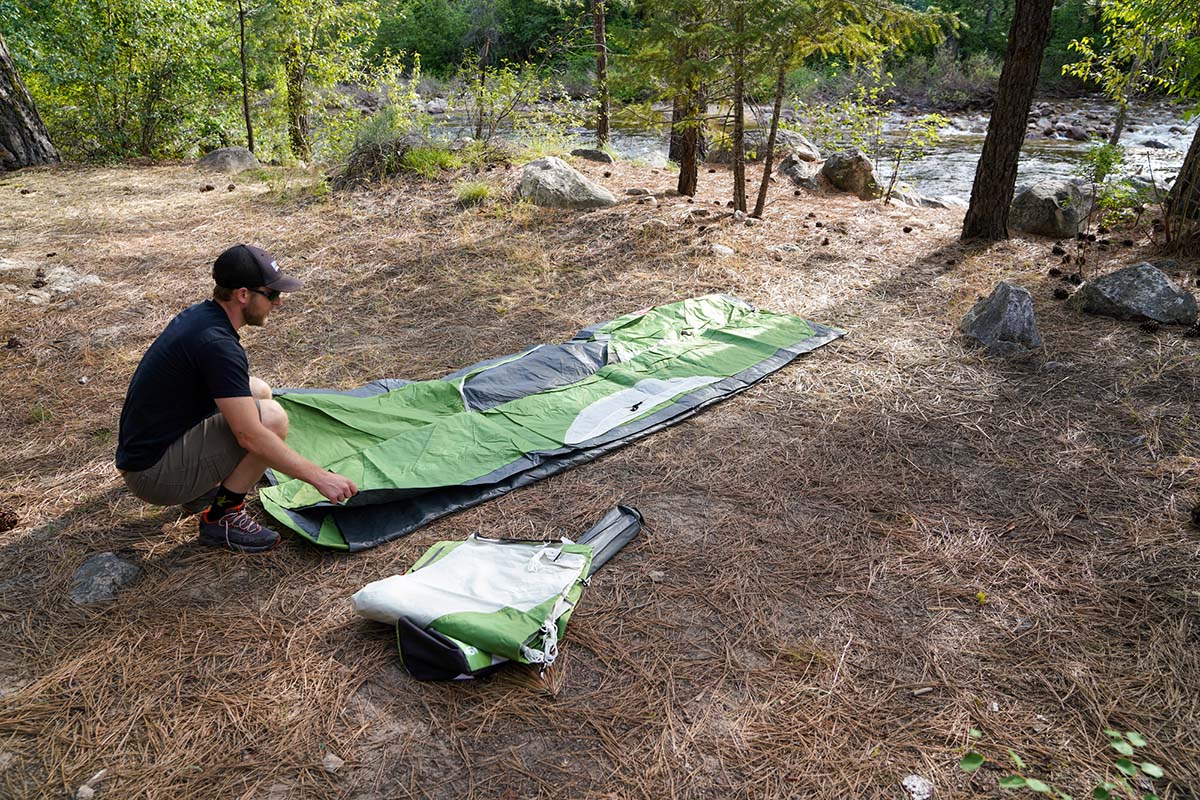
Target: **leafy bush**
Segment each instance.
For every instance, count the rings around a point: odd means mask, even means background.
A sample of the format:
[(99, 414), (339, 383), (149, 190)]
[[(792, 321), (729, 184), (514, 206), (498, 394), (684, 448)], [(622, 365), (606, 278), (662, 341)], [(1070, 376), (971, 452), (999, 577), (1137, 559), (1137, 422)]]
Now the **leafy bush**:
[[(1104, 732), (1109, 740), (1109, 747), (1119, 756), (1113, 762), (1118, 774), (1108, 776), (1093, 789), (1091, 796), (1097, 800), (1125, 799), (1130, 800), (1158, 800), (1157, 793), (1139, 788), (1138, 784), (1149, 786), (1151, 780), (1163, 778), (1164, 772), (1160, 766), (1150, 761), (1134, 761), (1136, 749), (1145, 747), (1149, 744), (1142, 735), (1133, 731), (1123, 732), (1107, 728)], [(1024, 760), (1013, 749), (1008, 749), (1009, 759), (1015, 769), (1013, 773), (999, 779), (998, 785), (1001, 790), (1025, 790), (1062, 800), (1072, 800), (1070, 795), (1046, 781), (1031, 776)], [(976, 772), (986, 763), (986, 758), (978, 752), (970, 751), (959, 762), (960, 769), (968, 774)], [(971, 729), (970, 736), (975, 740), (983, 735), (978, 729)]]
[(406, 170), (416, 173), (422, 177), (429, 179), (436, 177), (444, 170), (456, 169), (462, 165), (461, 158), (447, 148), (433, 145), (408, 148), (400, 157), (400, 164)]
[(483, 204), (489, 198), (490, 192), (490, 187), (488, 183), (481, 181), (464, 181), (458, 185), (456, 192), (458, 202), (465, 206), (471, 206)]

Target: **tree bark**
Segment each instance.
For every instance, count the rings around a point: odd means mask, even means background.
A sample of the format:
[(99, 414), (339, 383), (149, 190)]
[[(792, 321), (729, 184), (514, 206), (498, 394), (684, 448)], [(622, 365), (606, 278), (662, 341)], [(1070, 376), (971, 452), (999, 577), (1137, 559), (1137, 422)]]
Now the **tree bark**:
[(247, 136), (247, 149), (253, 153), (255, 149), (254, 135), (250, 111), (248, 72), (246, 52), (246, 43), (245, 24), (246, 12), (243, 0), (238, 0), (239, 18), (239, 50), (241, 67), (242, 99), (243, 113)]
[(597, 147), (601, 148), (608, 144), (610, 133), (609, 129), (610, 103), (607, 70), (607, 52), (605, 26), (605, 0), (590, 0), (592, 6), (593, 26), (596, 66), (596, 86), (598, 97), (598, 103), (596, 131)]
[(777, 71), (774, 101), (769, 133), (763, 160), (764, 167), (755, 207), (750, 216), (761, 218), (764, 210), (769, 183), (773, 169), (774, 151), (775, 144), (781, 112), (783, 95), (786, 87), (786, 75), (787, 63), (782, 61)]
[(742, 39), (744, 32), (744, 10), (738, 1), (735, 16), (735, 34), (738, 40), (735, 46), (733, 84), (732, 97), (734, 122), (731, 155), (733, 162), (733, 176), (734, 188), (733, 199), (735, 211), (746, 212), (745, 165), (745, 151), (744, 144), (745, 122), (744, 95), (745, 77), (745, 45)]
[(1027, 116), (1036, 87), (1045, 45), (1048, 37), (1053, 0), (1016, 0), (1005, 59), (982, 153), (976, 170), (969, 207), (963, 224), (962, 239), (1002, 240), (1008, 237), (1007, 222), (1014, 191), (1018, 160), (1025, 133)]
[(13, 170), (28, 166), (60, 162), (59, 156), (51, 141), (32, 99), (19, 76), (4, 38), (0, 34), (0, 170)]
[(1164, 214), (1168, 242), (1186, 242), (1200, 238), (1200, 128), (1194, 136), (1184, 161), (1164, 204)]
[(672, 112), (669, 137), (668, 160), (678, 164), (682, 162), (684, 125), (687, 115), (686, 96), (678, 94), (673, 97), (672, 104)]
[(703, 132), (702, 127), (705, 107), (702, 90), (695, 89), (684, 99), (678, 152), (679, 176), (676, 188), (680, 195), (694, 196), (697, 190), (699, 165), (703, 149)]
[(301, 47), (298, 39), (293, 39), (287, 46), (284, 56), (284, 64), (286, 76), (286, 95), (288, 114), (289, 142), (293, 155), (302, 161), (307, 162), (311, 160), (311, 145), (306, 93), (306, 72), (301, 53)]

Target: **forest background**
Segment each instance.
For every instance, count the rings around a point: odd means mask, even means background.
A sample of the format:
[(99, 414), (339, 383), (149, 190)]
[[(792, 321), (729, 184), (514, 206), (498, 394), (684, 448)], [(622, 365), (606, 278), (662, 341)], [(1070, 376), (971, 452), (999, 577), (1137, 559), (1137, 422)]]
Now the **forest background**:
[[(248, 126), (254, 131), (251, 147), (262, 161), (279, 163), (344, 158), (371, 120), (372, 97), (411, 100), (456, 94), (484, 69), (538, 77), (537, 99), (583, 100), (597, 96), (597, 70), (592, 5), (562, 0), (87, 0), (0, 0), (0, 30), (57, 148), (67, 160), (194, 157), (219, 146), (247, 144)], [(858, 90), (869, 97), (942, 110), (987, 107), (994, 96), (1014, 7), (1013, 0), (951, 0), (937, 7), (920, 0), (907, 6), (938, 22), (938, 35), (897, 36), (885, 50), (855, 50), (853, 26), (834, 23), (841, 41), (817, 41), (807, 54), (785, 56), (786, 96), (794, 103), (822, 103)], [(674, 94), (655, 57), (672, 36), (679, 42), (678, 20), (690, 13), (704, 18), (703, 3), (614, 2), (605, 8), (609, 90), (617, 119)], [(1099, 53), (1109, 49), (1100, 3), (1065, 0), (1057, 5), (1041, 69), (1041, 94), (1072, 95), (1101, 87), (1063, 73), (1063, 66), (1081, 59), (1070, 42), (1090, 39)], [(746, 99), (769, 105), (781, 56), (750, 61)], [(746, 33), (765, 43), (770, 30), (756, 34), (753, 26), (774, 24), (768, 13), (750, 19)], [(695, 29), (692, 44), (722, 33)]]

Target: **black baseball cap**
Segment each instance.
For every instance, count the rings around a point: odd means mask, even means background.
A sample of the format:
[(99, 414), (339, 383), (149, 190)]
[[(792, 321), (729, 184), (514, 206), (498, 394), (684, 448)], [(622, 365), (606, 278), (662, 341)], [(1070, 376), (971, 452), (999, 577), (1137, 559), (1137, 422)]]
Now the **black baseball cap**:
[(226, 288), (255, 288), (260, 286), (284, 292), (296, 291), (304, 286), (301, 280), (286, 275), (280, 270), (274, 256), (259, 248), (244, 244), (239, 244), (229, 248), (220, 254), (214, 263), (212, 275), (216, 285)]

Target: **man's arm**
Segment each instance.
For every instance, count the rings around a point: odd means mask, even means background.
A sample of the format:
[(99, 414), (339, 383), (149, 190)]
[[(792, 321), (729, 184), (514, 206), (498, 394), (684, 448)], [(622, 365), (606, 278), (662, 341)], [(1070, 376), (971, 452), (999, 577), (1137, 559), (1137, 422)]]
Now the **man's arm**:
[[(359, 492), (356, 485), (346, 477), (326, 470), (303, 457), (287, 446), (283, 439), (263, 423), (255, 399), (251, 397), (216, 398), (216, 403), (242, 448), (269, 467), (311, 484), (324, 496), (334, 502), (342, 502)], [(263, 403), (274, 403), (268, 400)]]

